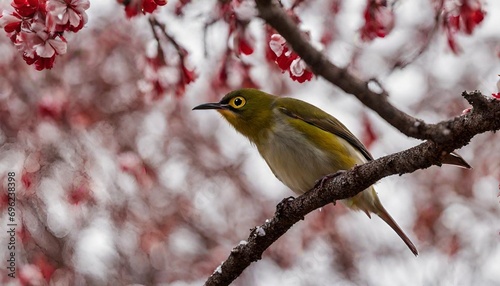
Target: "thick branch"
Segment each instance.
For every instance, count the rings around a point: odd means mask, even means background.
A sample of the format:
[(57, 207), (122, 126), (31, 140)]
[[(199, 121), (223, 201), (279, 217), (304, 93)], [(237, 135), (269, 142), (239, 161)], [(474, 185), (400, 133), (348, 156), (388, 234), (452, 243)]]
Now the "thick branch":
[(464, 146), (476, 135), (484, 132), (500, 130), (500, 101), (487, 99), (478, 92), (464, 93), (463, 95), (474, 107), (470, 113), (438, 124), (446, 127), (446, 139), (440, 144), (431, 141), (427, 141), (417, 146), (401, 152), (386, 156), (354, 168), (343, 174), (325, 181), (322, 188), (317, 187), (293, 200), (285, 200), (277, 206), (277, 210), (273, 218), (252, 231), (245, 244), (241, 244), (235, 247), (227, 259), (213, 275), (206, 281), (205, 285), (228, 285), (242, 273), (251, 263), (260, 259), (264, 251), (298, 221), (310, 212), (327, 204), (334, 201), (354, 196), (379, 180), (389, 175), (410, 173), (420, 169), (424, 169), (434, 165), (440, 165), (440, 158), (443, 153), (447, 153)]
[(424, 140), (431, 140), (440, 143), (446, 140), (446, 135), (443, 131), (443, 126), (432, 124), (428, 124), (403, 112), (391, 104), (388, 100), (388, 95), (385, 91), (379, 94), (369, 89), (368, 83), (350, 73), (345, 69), (339, 67), (333, 64), (319, 51), (312, 46), (290, 17), (285, 11), (271, 0), (256, 0), (259, 16), (263, 19), (285, 38), (294, 51), (305, 61), (315, 74), (324, 78), (347, 93), (354, 95), (364, 104), (376, 112), (384, 119), (404, 134), (411, 137)]

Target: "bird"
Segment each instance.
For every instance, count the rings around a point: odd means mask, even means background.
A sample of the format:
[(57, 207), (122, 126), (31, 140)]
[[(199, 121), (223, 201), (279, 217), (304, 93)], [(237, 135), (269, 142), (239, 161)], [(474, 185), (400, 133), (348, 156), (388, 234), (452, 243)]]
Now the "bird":
[[(202, 110), (213, 109), (217, 111), (240, 133), (246, 137), (257, 147), (258, 151), (276, 177), (296, 194), (301, 195), (316, 186), (321, 179), (336, 173), (351, 169), (355, 166), (374, 160), (367, 148), (336, 118), (319, 108), (306, 102), (297, 99), (286, 97), (279, 97), (256, 89), (244, 88), (229, 92), (218, 102), (198, 105), (192, 110)], [(371, 186), (354, 196), (341, 202), (349, 208), (364, 212), (371, 218), (372, 213), (377, 215), (395, 231), (415, 256), (419, 255), (417, 248), (383, 206), (373, 186)], [(466, 168), (471, 168), (464, 159), (454, 152), (443, 157), (443, 163), (453, 164)]]

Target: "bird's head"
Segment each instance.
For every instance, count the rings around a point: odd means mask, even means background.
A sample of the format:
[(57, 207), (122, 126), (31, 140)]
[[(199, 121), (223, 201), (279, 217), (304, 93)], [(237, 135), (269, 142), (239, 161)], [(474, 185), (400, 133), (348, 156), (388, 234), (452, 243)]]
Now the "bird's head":
[(192, 110), (214, 109), (218, 111), (236, 130), (247, 137), (253, 142), (257, 144), (272, 126), (272, 122), (273, 114), (272, 109), (276, 96), (266, 93), (256, 89), (240, 89), (227, 93), (218, 103), (207, 103), (197, 106)]

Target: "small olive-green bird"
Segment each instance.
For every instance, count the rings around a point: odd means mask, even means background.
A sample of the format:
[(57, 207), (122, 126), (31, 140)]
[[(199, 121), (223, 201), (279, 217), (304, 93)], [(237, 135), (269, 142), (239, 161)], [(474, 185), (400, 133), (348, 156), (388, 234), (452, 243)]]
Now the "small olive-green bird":
[[(254, 143), (276, 177), (294, 192), (300, 195), (313, 188), (318, 180), (326, 176), (373, 160), (372, 156), (361, 142), (337, 119), (320, 109), (303, 101), (291, 98), (279, 97), (254, 89), (239, 89), (231, 92), (224, 96), (219, 103), (208, 103), (197, 106), (193, 110), (208, 109), (215, 109), (238, 131)], [(370, 187), (351, 198), (342, 201), (351, 209), (364, 211), (369, 217), (371, 213), (377, 214), (397, 233), (414, 254), (419, 255), (415, 246), (382, 205), (372, 185)], [(471, 167), (458, 155), (453, 153), (443, 158), (444, 163), (454, 164), (465, 167)]]

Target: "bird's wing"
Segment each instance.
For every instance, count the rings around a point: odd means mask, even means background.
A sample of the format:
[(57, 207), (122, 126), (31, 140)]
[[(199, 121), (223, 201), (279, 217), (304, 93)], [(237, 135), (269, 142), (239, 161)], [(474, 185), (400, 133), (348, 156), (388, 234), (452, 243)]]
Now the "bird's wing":
[[(280, 98), (276, 103), (276, 107), (284, 114), (292, 118), (299, 119), (318, 128), (331, 133), (345, 140), (355, 148), (369, 161), (373, 160), (372, 156), (363, 144), (339, 121), (331, 115), (316, 107), (315, 106), (299, 100), (290, 98)], [(299, 107), (303, 104), (307, 104), (312, 112), (308, 112), (309, 116)], [(298, 100), (302, 104), (295, 104)]]

